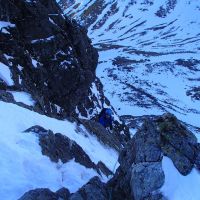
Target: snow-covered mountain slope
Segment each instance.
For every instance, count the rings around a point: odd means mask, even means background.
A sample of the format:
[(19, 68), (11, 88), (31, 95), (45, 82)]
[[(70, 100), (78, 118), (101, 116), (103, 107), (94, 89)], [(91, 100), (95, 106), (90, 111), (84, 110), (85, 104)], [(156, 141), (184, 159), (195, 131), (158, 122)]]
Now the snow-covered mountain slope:
[(90, 135), (84, 127), (77, 127), (77, 125), (68, 121), (62, 121), (54, 119), (20, 107), (11, 103), (0, 102), (0, 124), (1, 130), (0, 149), (0, 185), (1, 183), (0, 192), (1, 199), (10, 200), (15, 200), (21, 197), (26, 192), (32, 189), (41, 188), (48, 188), (55, 191), (63, 187), (68, 188), (72, 192), (76, 191), (93, 177), (98, 175), (103, 182), (109, 180), (103, 175), (99, 175), (94, 169), (88, 168), (72, 160), (66, 163), (58, 162), (59, 163), (53, 162), (46, 156), (42, 155), (38, 137), (33, 133), (25, 133), (24, 131), (32, 126), (38, 125), (43, 127), (48, 130), (49, 128), (56, 133), (61, 133), (80, 145), (84, 151), (88, 154), (91, 160), (96, 164), (101, 160), (112, 172), (117, 164), (118, 153), (107, 146), (102, 145), (97, 139), (96, 137)]
[(77, 20), (88, 28), (88, 32), (94, 44), (99, 49), (99, 64), (97, 70), (97, 75), (103, 83), (106, 95), (120, 115), (134, 115), (138, 116), (146, 114), (160, 114), (167, 111), (175, 114), (180, 119), (195, 126), (199, 126), (200, 110), (200, 89), (199, 85), (200, 77), (200, 61), (199, 57), (200, 31), (200, 13), (199, 0), (105, 0), (81, 0), (75, 1), (61, 0), (57, 0), (66, 14)]

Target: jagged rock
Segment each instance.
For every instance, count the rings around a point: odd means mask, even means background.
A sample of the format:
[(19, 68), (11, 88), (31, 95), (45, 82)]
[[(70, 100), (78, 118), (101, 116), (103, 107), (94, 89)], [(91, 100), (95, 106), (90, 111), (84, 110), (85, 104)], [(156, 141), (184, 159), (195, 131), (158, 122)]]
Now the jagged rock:
[(163, 153), (170, 158), (171, 158), (175, 166), (179, 171), (182, 175), (186, 175), (190, 173), (194, 165), (196, 159), (196, 155), (195, 150), (196, 152), (197, 139), (194, 135), (181, 124), (174, 115), (170, 114), (166, 114), (157, 120), (158, 128), (160, 132), (161, 138), (161, 143), (160, 145)]
[(0, 90), (0, 100), (7, 102), (14, 102), (14, 98), (12, 94), (3, 90)]
[(150, 197), (146, 197), (142, 200), (170, 200), (165, 197), (160, 193), (156, 193), (149, 196)]
[[(16, 0), (10, 1), (0, 0), (0, 20), (12, 23), (14, 27), (6, 27), (6, 33), (1, 30), (0, 35), (1, 41), (0, 46), (0, 60), (9, 66), (14, 80), (14, 83), (18, 90), (29, 92), (36, 102), (35, 107), (46, 115), (64, 117), (71, 114), (75, 110), (77, 105), (82, 106), (89, 104), (89, 88), (95, 79), (95, 70), (97, 65), (98, 55), (96, 49), (93, 48), (90, 40), (87, 36), (87, 31), (73, 20), (65, 18), (55, 0), (40, 0), (36, 1)], [(5, 59), (4, 54), (10, 57)]]
[(103, 172), (103, 175), (104, 173), (107, 177), (114, 174), (113, 173), (113, 172), (109, 170), (105, 164), (103, 162), (99, 161), (97, 164), (98, 169), (102, 172)]
[(68, 200), (70, 196), (70, 193), (68, 189), (66, 188), (62, 188), (60, 189), (55, 193), (60, 197), (58, 198), (61, 198), (63, 200)]
[(31, 190), (27, 192), (19, 199), (17, 200), (69, 200), (70, 193), (68, 189), (66, 188), (62, 188), (60, 189), (55, 193), (50, 190), (46, 188), (42, 189), (44, 188), (38, 188), (40, 189)]
[(161, 160), (161, 150), (159, 146), (160, 142), (160, 136), (157, 130), (155, 125), (152, 121), (147, 119), (140, 130), (135, 134), (134, 138), (135, 154), (135, 158), (134, 162), (136, 163), (145, 162), (156, 162), (160, 160)]
[(104, 183), (102, 183), (98, 177), (94, 177), (85, 185), (79, 190), (70, 197), (69, 200), (108, 200), (109, 198), (109, 194), (107, 189)]
[(5, 81), (3, 81), (0, 77), (0, 90), (6, 90), (7, 88), (7, 83), (6, 85)]
[(98, 171), (98, 167), (93, 163), (89, 157), (84, 151), (75, 141), (71, 140), (67, 137), (59, 133), (54, 134), (51, 130), (46, 130), (43, 128), (39, 126), (34, 126), (24, 131), (26, 132), (30, 132), (37, 133), (39, 137), (39, 143), (42, 149), (42, 154), (43, 154), (49, 157), (53, 162), (57, 162), (60, 160), (64, 163), (65, 163), (74, 158), (76, 160), (75, 161), (88, 168), (92, 168)]
[(107, 187), (109, 188), (110, 194), (112, 198), (110, 199), (115, 200), (122, 200), (120, 199), (127, 200), (132, 200), (131, 191), (130, 183), (131, 179), (131, 169), (130, 169), (126, 172), (124, 172), (120, 166), (116, 171), (112, 179), (107, 183)]
[(39, 135), (43, 135), (44, 133), (44, 135), (48, 134), (49, 131), (40, 126), (36, 125), (37, 126), (33, 126), (24, 131), (25, 132), (30, 132), (37, 133)]
[(17, 200), (59, 200), (60, 197), (48, 189), (34, 189), (36, 190), (31, 190), (27, 192), (20, 198)]
[(121, 152), (119, 158), (119, 162), (122, 168), (122, 170), (126, 171), (131, 167), (132, 163), (149, 162), (157, 162), (161, 160), (161, 150), (159, 144), (160, 146), (160, 137), (155, 125), (151, 120), (146, 119), (146, 120), (142, 127), (141, 128), (135, 135), (127, 145)]
[(146, 163), (141, 163), (133, 165), (132, 170), (131, 181), (130, 186), (131, 184), (131, 189), (134, 200), (141, 200), (149, 196), (150, 196), (158, 190), (164, 183), (164, 173), (162, 169), (162, 165), (161, 162), (144, 162)]
[(65, 136), (59, 133), (54, 134), (51, 132), (50, 131), (47, 135), (40, 137), (40, 143), (39, 143), (42, 148), (42, 153), (50, 157), (52, 161), (57, 162), (58, 162), (59, 158), (63, 163), (65, 163), (74, 158), (76, 162), (77, 162), (87, 167), (88, 168), (92, 168), (96, 169), (96, 165), (93, 163), (89, 157), (83, 150), (75, 141), (71, 140)]

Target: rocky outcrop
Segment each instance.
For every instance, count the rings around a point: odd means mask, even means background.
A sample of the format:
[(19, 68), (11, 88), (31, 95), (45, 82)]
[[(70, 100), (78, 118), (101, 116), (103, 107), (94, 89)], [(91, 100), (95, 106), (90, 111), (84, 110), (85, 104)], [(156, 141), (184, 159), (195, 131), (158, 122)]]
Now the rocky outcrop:
[[(98, 57), (97, 51), (92, 47), (90, 39), (87, 36), (87, 31), (75, 22), (64, 17), (58, 5), (52, 0), (40, 0), (36, 1), (14, 0), (10, 1), (0, 0), (0, 21), (9, 22), (0, 32), (0, 62), (10, 67), (15, 87), (11, 89), (22, 91), (28, 91), (36, 102), (35, 106), (35, 110), (40, 110), (44, 113), (51, 116), (64, 116), (69, 115), (74, 112), (77, 105), (82, 105), (91, 104), (88, 97), (91, 84), (95, 79), (95, 73)], [(0, 85), (3, 90), (9, 87), (2, 82)]]
[(98, 177), (94, 177), (85, 185), (79, 190), (70, 197), (69, 200), (107, 200), (109, 199), (109, 195), (108, 191), (106, 187), (106, 184), (102, 183)]
[(28, 193), (27, 191), (20, 199), (17, 200), (108, 200), (109, 198), (109, 193), (106, 187), (106, 184), (101, 182), (99, 178), (98, 177), (94, 177), (86, 184), (79, 190), (76, 193), (70, 194), (69, 190), (65, 188), (62, 188), (56, 192), (55, 193), (51, 191), (48, 189), (43, 188), (32, 190), (31, 189)]
[(157, 120), (157, 125), (160, 132), (160, 138), (161, 136), (160, 145), (163, 153), (170, 158), (173, 162), (175, 166), (182, 175), (186, 175), (189, 174), (194, 166), (198, 152), (199, 151), (197, 147), (197, 138), (178, 121), (176, 117), (170, 114), (166, 114), (161, 117)]
[(75, 141), (71, 140), (66, 136), (65, 136), (60, 133), (56, 133), (54, 134), (51, 130), (47, 130), (42, 127), (38, 126), (34, 126), (24, 131), (26, 132), (30, 132), (36, 134), (39, 138), (39, 146), (40, 144), (42, 150), (42, 154), (47, 156), (54, 162), (59, 162), (60, 159), (63, 163), (66, 163), (73, 159), (78, 163), (86, 167), (87, 168), (91, 168), (95, 170), (101, 175), (101, 173), (107, 176), (111, 175), (112, 173), (106, 166), (104, 163), (100, 162), (96, 164), (92, 162), (90, 158), (85, 152)]
[(69, 190), (65, 188), (62, 188), (55, 193), (51, 191), (48, 189), (38, 189), (32, 190), (26, 193), (19, 199), (17, 200), (62, 200), (60, 199), (64, 200), (68, 200), (70, 195), (70, 194)]
[(109, 181), (108, 186), (112, 192), (112, 199), (118, 200), (123, 199), (127, 200), (131, 199), (138, 200), (163, 200), (166, 198), (158, 191), (164, 183), (165, 177), (162, 168), (162, 156), (164, 155), (170, 157), (178, 171), (183, 175), (190, 173), (191, 169), (195, 167), (199, 170), (199, 160), (200, 156), (199, 145), (195, 136), (173, 115), (168, 113), (160, 117), (154, 117), (147, 118), (142, 126), (127, 145), (121, 152), (119, 159), (120, 166), (117, 170), (113, 178)]
[(160, 138), (155, 125), (151, 120), (147, 120), (142, 127), (131, 140), (126, 147), (122, 151), (119, 157), (120, 166), (117, 171), (113, 179), (108, 183), (109, 187), (113, 188), (112, 193), (113, 199), (119, 200), (122, 198), (127, 199), (132, 199), (139, 200), (144, 199), (151, 196), (156, 193), (162, 196), (158, 191), (164, 182), (164, 174), (162, 170), (161, 164), (162, 156), (161, 151), (159, 146)]

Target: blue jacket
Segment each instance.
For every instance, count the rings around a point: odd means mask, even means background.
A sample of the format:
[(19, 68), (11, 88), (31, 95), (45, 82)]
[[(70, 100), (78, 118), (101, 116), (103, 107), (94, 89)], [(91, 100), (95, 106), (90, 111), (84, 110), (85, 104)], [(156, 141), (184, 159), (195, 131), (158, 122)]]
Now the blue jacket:
[(99, 119), (99, 123), (102, 124), (106, 129), (106, 127), (110, 127), (111, 130), (113, 128), (112, 124), (113, 120), (113, 118), (111, 115), (108, 119), (105, 115), (102, 115)]

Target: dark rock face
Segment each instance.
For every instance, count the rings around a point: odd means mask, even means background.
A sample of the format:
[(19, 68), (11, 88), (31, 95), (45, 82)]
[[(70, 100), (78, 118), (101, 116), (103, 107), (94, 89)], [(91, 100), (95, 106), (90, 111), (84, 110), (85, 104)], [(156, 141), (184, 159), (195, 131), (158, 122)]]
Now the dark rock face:
[[(75, 107), (83, 102), (87, 102), (88, 98), (89, 88), (91, 84), (95, 79), (95, 73), (98, 57), (97, 51), (92, 47), (91, 42), (88, 38), (86, 30), (78, 25), (75, 21), (71, 21), (63, 16), (61, 11), (55, 1), (51, 0), (40, 0), (36, 1), (14, 0), (10, 1), (4, 0), (0, 0), (0, 20), (12, 23), (15, 27), (6, 27), (5, 30), (0, 32), (0, 61), (9, 66), (11, 70), (13, 79), (17, 90), (23, 90), (29, 92), (36, 102), (36, 108), (51, 116), (56, 114), (63, 116), (68, 115), (75, 110)], [(6, 87), (3, 82), (1, 87)]]
[(19, 200), (60, 200), (58, 199), (68, 200), (68, 198), (70, 194), (68, 190), (69, 189), (63, 188), (61, 189), (63, 190), (60, 190), (55, 193), (54, 193), (48, 189), (39, 189), (31, 190), (23, 195)]
[(51, 158), (52, 161), (57, 162), (59, 161), (59, 159), (64, 163), (65, 163), (74, 158), (76, 162), (77, 162), (83, 165), (88, 168), (96, 168), (96, 165), (91, 161), (89, 157), (77, 143), (73, 141), (59, 133), (54, 134), (50, 131), (47, 135), (40, 137), (40, 143), (39, 143), (42, 148), (42, 152), (45, 156), (46, 155)]
[(85, 185), (78, 191), (72, 195), (69, 199), (70, 200), (108, 200), (109, 198), (109, 194), (105, 184), (100, 181), (98, 177), (94, 177)]
[(200, 145), (199, 142), (196, 146), (196, 153), (195, 151), (196, 154), (195, 165), (198, 170), (200, 170)]
[(1, 91), (0, 89), (0, 100), (2, 101), (9, 102), (13, 102), (14, 100), (13, 96), (11, 96), (13, 95), (3, 90)]
[(66, 163), (71, 160), (73, 159), (78, 163), (79, 163), (87, 168), (92, 168), (97, 171), (100, 175), (103, 174), (108, 177), (109, 176), (114, 174), (107, 168), (107, 167), (104, 163), (100, 161), (96, 164), (92, 162), (90, 158), (85, 152), (75, 141), (71, 140), (67, 137), (59, 133), (54, 134), (51, 130), (47, 130), (42, 127), (38, 126), (33, 126), (23, 132), (29, 132), (37, 134), (39, 137), (39, 143), (42, 149), (42, 154), (47, 156), (54, 162), (59, 162), (60, 159), (63, 163)]
[(152, 193), (159, 189), (164, 183), (164, 171), (163, 173), (161, 162), (147, 163), (146, 161), (145, 163), (141, 163), (134, 165), (132, 169), (131, 180), (130, 185), (131, 183), (131, 190), (133, 194), (133, 196), (135, 200), (139, 200), (144, 199), (149, 197), (147, 196), (152, 196)]
[(58, 198), (60, 198), (64, 200), (68, 200), (70, 196), (70, 193), (68, 189), (66, 188), (62, 188), (60, 189), (55, 193), (60, 197)]
[(86, 184), (79, 190), (75, 193), (74, 194), (70, 194), (69, 190), (65, 188), (62, 188), (56, 192), (55, 193), (51, 191), (48, 189), (39, 189), (31, 190), (28, 192), (27, 192), (19, 199), (17, 200), (108, 200), (109, 198), (109, 193), (107, 189), (105, 184), (101, 182), (99, 178), (98, 177), (94, 177)]
[(107, 177), (114, 174), (113, 173), (113, 172), (109, 170), (105, 164), (103, 162), (99, 161), (97, 164), (98, 169), (100, 169), (102, 173), (106, 175)]
[(160, 141), (160, 137), (155, 125), (150, 120), (146, 120), (146, 121), (140, 130), (138, 131), (134, 137), (135, 154), (135, 158), (134, 162), (136, 163), (149, 162), (156, 162), (161, 160), (161, 151), (159, 145)]

